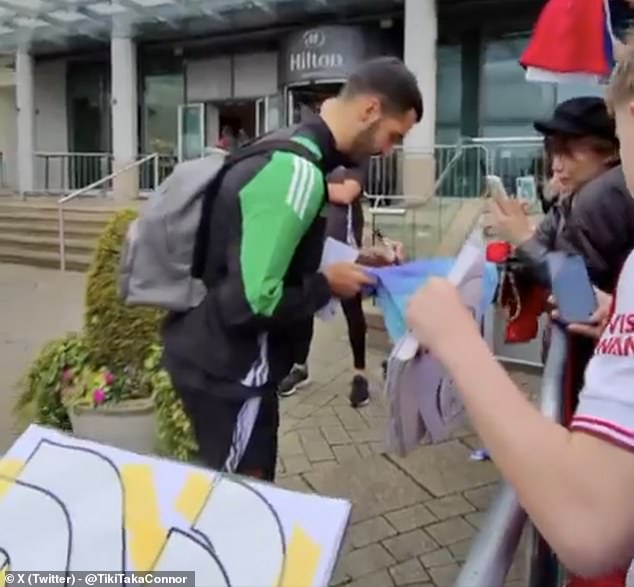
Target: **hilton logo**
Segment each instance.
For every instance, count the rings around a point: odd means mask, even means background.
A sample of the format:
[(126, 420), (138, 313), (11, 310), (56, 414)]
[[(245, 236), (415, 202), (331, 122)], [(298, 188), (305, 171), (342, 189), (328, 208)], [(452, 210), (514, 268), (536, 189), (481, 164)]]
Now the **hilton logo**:
[(338, 53), (319, 53), (312, 51), (304, 51), (292, 54), (289, 56), (289, 66), (291, 72), (307, 72), (316, 70), (335, 69), (339, 69), (343, 67), (344, 63), (344, 58), (342, 54)]
[(324, 32), (319, 30), (306, 31), (303, 36), (304, 44), (307, 49), (316, 49), (324, 46), (326, 41), (326, 37)]
[(304, 49), (289, 55), (289, 68), (291, 72), (308, 73), (314, 71), (318, 71), (334, 69), (338, 70), (342, 68), (344, 64), (344, 58), (342, 54), (337, 52), (322, 52), (327, 40), (325, 31), (316, 29), (305, 32), (302, 37)]

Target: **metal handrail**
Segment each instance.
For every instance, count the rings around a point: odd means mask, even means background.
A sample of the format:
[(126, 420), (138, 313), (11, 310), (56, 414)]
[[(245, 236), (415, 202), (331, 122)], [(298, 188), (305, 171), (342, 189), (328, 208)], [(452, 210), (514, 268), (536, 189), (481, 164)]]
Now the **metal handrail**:
[(114, 179), (122, 174), (139, 167), (144, 164), (150, 161), (154, 160), (154, 172), (155, 188), (158, 184), (159, 172), (158, 165), (159, 157), (158, 153), (154, 153), (135, 161), (89, 185), (74, 191), (58, 200), (58, 218), (59, 240), (60, 266), (60, 271), (65, 271), (66, 267), (65, 248), (64, 211), (64, 205), (70, 201)]
[(469, 140), (473, 144), (485, 144), (508, 143), (512, 144), (515, 143), (525, 144), (533, 143), (538, 144), (544, 141), (543, 137), (539, 136), (527, 136), (523, 137), (475, 137)]
[[(518, 548), (527, 517), (520, 504), (514, 489), (505, 483), (490, 508), (484, 523), (473, 542), (468, 557), (453, 587), (502, 587)], [(567, 350), (567, 342), (565, 330), (553, 324), (552, 335), (542, 381), (540, 407), (543, 415), (561, 424), (563, 417), (563, 381)], [(531, 527), (529, 581), (530, 587), (555, 587), (557, 583), (557, 561), (551, 550), (535, 530)]]

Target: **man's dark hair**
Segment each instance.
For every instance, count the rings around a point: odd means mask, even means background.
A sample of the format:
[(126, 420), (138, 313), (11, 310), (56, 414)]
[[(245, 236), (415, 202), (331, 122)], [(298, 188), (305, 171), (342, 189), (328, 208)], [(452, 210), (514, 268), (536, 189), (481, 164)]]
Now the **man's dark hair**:
[(423, 114), (423, 99), (416, 78), (400, 59), (393, 57), (381, 57), (364, 62), (354, 73), (349, 76), (339, 95), (344, 99), (370, 94), (379, 97), (386, 111), (403, 114), (413, 109), (416, 114), (416, 122), (420, 121)]

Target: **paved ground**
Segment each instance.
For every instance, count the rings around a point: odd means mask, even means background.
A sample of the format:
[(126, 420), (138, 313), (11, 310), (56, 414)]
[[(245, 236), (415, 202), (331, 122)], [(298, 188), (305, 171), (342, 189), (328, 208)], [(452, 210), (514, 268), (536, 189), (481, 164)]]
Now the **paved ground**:
[[(294, 397), (283, 401), (280, 443), (279, 483), (289, 488), (349, 498), (353, 504), (352, 522), (333, 584), (354, 587), (426, 586), (450, 587), (497, 485), (498, 475), (492, 463), (478, 463), (469, 460), (471, 449), (480, 445), (468, 426), (459, 431), (451, 441), (436, 446), (422, 447), (405, 460), (384, 454), (385, 411), (378, 392), (370, 406), (358, 412), (350, 408), (347, 401), (350, 360), (343, 324), (319, 325), (311, 356), (312, 385)], [(12, 418), (11, 409), (15, 396), (15, 384), (39, 346), (49, 339), (81, 325), (83, 276), (0, 264), (0, 389), (0, 451), (4, 451), (19, 432)], [(375, 389), (379, 388), (381, 353), (370, 352), (371, 374)], [(519, 586), (522, 569), (519, 563), (511, 572), (508, 585)], [(532, 377), (517, 375), (517, 380), (528, 390), (533, 390), (537, 383)]]

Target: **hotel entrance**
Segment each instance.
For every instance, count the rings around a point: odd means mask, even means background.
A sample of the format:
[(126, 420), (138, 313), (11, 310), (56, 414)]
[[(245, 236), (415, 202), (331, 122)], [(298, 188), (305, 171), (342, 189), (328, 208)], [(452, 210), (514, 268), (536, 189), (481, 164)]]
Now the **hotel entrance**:
[(323, 81), (311, 83), (296, 84), (288, 87), (286, 91), (287, 99), (287, 106), (288, 124), (291, 125), (301, 122), (305, 116), (311, 113), (318, 113), (322, 103), (326, 100), (337, 95), (343, 85), (343, 81)]
[(180, 161), (203, 157), (210, 148), (224, 148), (231, 151), (246, 142), (280, 127), (279, 99), (276, 95), (253, 99), (233, 99), (180, 105), (178, 112), (178, 156)]

